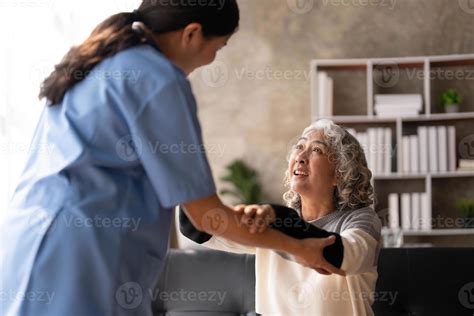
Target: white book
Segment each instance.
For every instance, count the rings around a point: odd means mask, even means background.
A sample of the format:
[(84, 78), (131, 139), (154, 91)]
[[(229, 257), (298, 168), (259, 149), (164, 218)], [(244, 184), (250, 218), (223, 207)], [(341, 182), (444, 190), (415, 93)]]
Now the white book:
[(385, 137), (384, 144), (385, 145), (384, 152), (384, 156), (385, 160), (384, 164), (385, 170), (384, 170), (386, 174), (390, 174), (392, 171), (392, 131), (389, 127), (384, 130), (384, 139)]
[(439, 171), (438, 162), (438, 155), (437, 128), (436, 126), (432, 126), (428, 128), (429, 156), (429, 171), (432, 172), (437, 172)]
[(368, 131), (368, 147), (369, 155), (368, 159), (369, 167), (373, 174), (377, 173), (376, 167), (377, 155), (377, 129), (375, 128), (369, 128)]
[(418, 127), (419, 147), (419, 167), (421, 173), (426, 173), (429, 171), (428, 166), (428, 131), (427, 127), (423, 126), (422, 127)]
[(437, 130), (438, 134), (438, 155), (439, 171), (442, 172), (447, 172), (448, 170), (448, 154), (447, 133), (447, 127), (445, 126), (438, 126)]
[(328, 77), (327, 76), (326, 89), (326, 98), (325, 115), (329, 117), (333, 115), (333, 105), (334, 91), (333, 93), (334, 87), (334, 82), (332, 78)]
[(369, 153), (368, 146), (368, 136), (366, 132), (362, 133), (358, 133), (358, 139), (362, 148), (363, 148), (364, 152), (367, 161), (368, 163), (368, 157)]
[(388, 198), (389, 218), (389, 227), (393, 229), (398, 228), (400, 227), (399, 212), (399, 195), (396, 193), (391, 193), (393, 194), (389, 194)]
[(421, 220), (420, 199), (420, 193), (412, 193), (411, 198), (411, 228), (414, 230), (420, 230), (421, 228)]
[(421, 193), (420, 198), (421, 218), (421, 222), (422, 226), (421, 229), (427, 231), (431, 230), (432, 226), (431, 227), (432, 217), (432, 212), (430, 206), (428, 193)]
[(326, 112), (327, 98), (328, 100), (327, 94), (327, 90), (328, 90), (327, 86), (328, 76), (326, 72), (318, 72), (318, 109), (319, 117), (326, 117)]
[(388, 113), (384, 112), (381, 113), (381, 112), (376, 111), (376, 116), (382, 118), (389, 118), (408, 117), (418, 117), (419, 115), (419, 111), (405, 112), (396, 111)]
[(401, 222), (403, 230), (410, 230), (411, 228), (411, 198), (410, 193), (403, 193), (401, 196)]
[(419, 144), (418, 137), (417, 135), (413, 135), (411, 136), (410, 137), (410, 172), (414, 173), (418, 173), (419, 171)]
[(399, 103), (400, 101), (407, 102), (423, 102), (423, 98), (421, 94), (379, 94), (375, 95), (375, 102), (378, 103)]
[(384, 155), (385, 151), (385, 147), (384, 143), (385, 139), (385, 132), (383, 128), (377, 128), (376, 135), (377, 133), (377, 151), (376, 153), (377, 157), (376, 166), (376, 170), (377, 174), (381, 174), (384, 173), (385, 168), (384, 164), (385, 160)]
[(402, 139), (402, 172), (405, 173), (409, 173), (411, 168), (410, 159), (411, 155), (410, 154), (410, 137), (408, 136), (404, 136)]
[(456, 138), (456, 130), (455, 126), (449, 126), (448, 129), (448, 171), (452, 172), (456, 171), (457, 159)]

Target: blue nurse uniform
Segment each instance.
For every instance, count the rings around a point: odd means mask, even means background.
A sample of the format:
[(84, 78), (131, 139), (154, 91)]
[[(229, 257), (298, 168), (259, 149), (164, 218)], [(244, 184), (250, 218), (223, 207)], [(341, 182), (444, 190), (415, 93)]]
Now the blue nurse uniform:
[(0, 293), (1, 315), (32, 315), (37, 316), (152, 315), (151, 302), (156, 293), (153, 287), (162, 268), (167, 250), (173, 206), (212, 195), (216, 190), (203, 145), (195, 100), (185, 74), (162, 55), (157, 48), (150, 45), (141, 45), (130, 48), (104, 60), (67, 92), (60, 105), (45, 108), (35, 131), (25, 170), (14, 193), (6, 220), (2, 223)]

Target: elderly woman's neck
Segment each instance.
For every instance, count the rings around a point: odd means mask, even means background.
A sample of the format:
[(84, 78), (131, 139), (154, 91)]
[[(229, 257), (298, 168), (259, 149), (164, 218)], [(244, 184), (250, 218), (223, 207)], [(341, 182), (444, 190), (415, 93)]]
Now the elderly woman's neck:
[(318, 200), (301, 197), (301, 215), (305, 221), (311, 221), (319, 219), (335, 211), (336, 210), (331, 196), (330, 198), (326, 199), (318, 199)]

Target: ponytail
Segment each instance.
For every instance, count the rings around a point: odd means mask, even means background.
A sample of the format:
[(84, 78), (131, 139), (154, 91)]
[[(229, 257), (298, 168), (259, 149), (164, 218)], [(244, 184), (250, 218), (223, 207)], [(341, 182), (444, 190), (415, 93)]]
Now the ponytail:
[[(143, 0), (139, 9), (129, 13), (121, 13), (111, 16), (96, 27), (88, 38), (81, 45), (71, 48), (60, 63), (56, 65), (54, 70), (44, 81), (41, 86), (39, 98), (46, 98), (50, 106), (61, 103), (67, 91), (77, 83), (83, 80), (92, 69), (103, 60), (131, 47), (136, 46), (148, 41), (154, 42), (152, 35), (178, 30), (191, 23), (196, 22), (202, 24), (204, 36), (223, 36), (232, 34), (238, 28), (239, 12), (236, 0), (202, 0), (198, 2), (191, 0), (181, 0), (179, 4), (153, 0)], [(143, 22), (143, 27), (137, 28), (134, 23)]]

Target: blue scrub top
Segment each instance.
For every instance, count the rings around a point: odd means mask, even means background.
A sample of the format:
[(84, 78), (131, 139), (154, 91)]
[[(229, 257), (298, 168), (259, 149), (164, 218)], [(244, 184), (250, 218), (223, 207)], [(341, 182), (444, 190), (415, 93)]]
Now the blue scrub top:
[(189, 83), (183, 72), (171, 63), (155, 48), (149, 45), (141, 45), (121, 52), (101, 62), (86, 77), (67, 92), (61, 104), (45, 108), (36, 129), (26, 167), (13, 197), (7, 219), (2, 225), (2, 243), (0, 254), (2, 269), (0, 278), (2, 315), (151, 315), (151, 302), (157, 293), (153, 287), (162, 268), (167, 250), (173, 206), (209, 196), (216, 192), (211, 172), (203, 145), (195, 100)]

